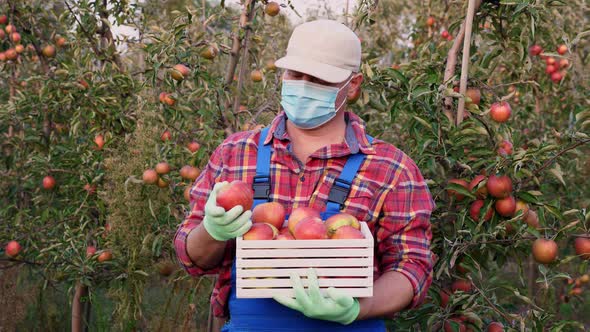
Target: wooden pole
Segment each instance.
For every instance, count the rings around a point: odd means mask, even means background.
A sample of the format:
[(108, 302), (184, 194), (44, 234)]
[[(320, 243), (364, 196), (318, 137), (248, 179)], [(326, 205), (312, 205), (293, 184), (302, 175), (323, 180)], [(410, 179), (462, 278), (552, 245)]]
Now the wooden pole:
[[(469, 0), (466, 19), (465, 22), (465, 35), (463, 45), (463, 50), (462, 63), (460, 83), (460, 93), (465, 96), (466, 89), (470, 55), (470, 49), (471, 39), (473, 20), (475, 13), (476, 4), (476, 0)], [(457, 126), (463, 121), (464, 116), (465, 102), (465, 98), (460, 98), (457, 116)]]

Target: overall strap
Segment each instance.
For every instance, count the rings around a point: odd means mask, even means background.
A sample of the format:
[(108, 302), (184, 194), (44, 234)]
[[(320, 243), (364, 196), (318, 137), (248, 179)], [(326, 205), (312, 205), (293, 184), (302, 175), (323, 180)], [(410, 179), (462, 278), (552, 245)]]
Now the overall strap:
[(266, 145), (264, 143), (269, 131), (269, 127), (264, 127), (261, 131), (258, 144), (256, 174), (253, 181), (254, 201), (254, 206), (255, 206), (261, 203), (268, 202), (270, 198), (270, 191), (271, 187), (270, 182), (270, 171), (271, 153), (272, 153), (270, 144)]
[[(352, 182), (366, 156), (366, 155), (358, 151), (357, 153), (349, 156), (345, 164), (341, 173), (337, 179), (335, 179), (334, 183), (329, 193), (328, 201), (326, 207), (326, 215), (332, 215), (340, 212), (349, 194)], [(365, 135), (370, 143), (372, 143), (373, 139), (370, 135)]]

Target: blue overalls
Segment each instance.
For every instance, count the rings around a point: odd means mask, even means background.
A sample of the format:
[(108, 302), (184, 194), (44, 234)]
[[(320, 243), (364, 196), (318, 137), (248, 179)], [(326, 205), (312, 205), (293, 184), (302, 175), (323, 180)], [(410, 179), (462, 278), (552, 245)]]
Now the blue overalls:
[[(237, 299), (236, 294), (236, 266), (234, 261), (231, 274), (231, 290), (228, 303), (230, 316), (229, 322), (222, 327), (222, 332), (240, 332), (253, 331), (270, 332), (285, 331), (310, 332), (314, 331), (329, 332), (385, 332), (385, 322), (380, 319), (373, 319), (356, 321), (348, 325), (344, 325), (337, 323), (309, 318), (297, 311), (284, 306), (272, 299), (267, 298), (257, 299)], [(347, 198), (351, 183), (366, 155), (359, 152), (349, 157), (339, 178), (335, 180), (335, 184), (330, 191), (326, 211), (321, 214), (323, 220), (334, 214), (338, 213), (342, 205)], [(258, 144), (257, 167), (257, 174), (254, 178), (254, 206), (269, 200), (270, 190), (270, 163), (271, 149), (270, 145), (264, 145), (264, 141), (268, 133), (268, 127), (262, 130)], [(368, 136), (370, 143), (373, 137)]]

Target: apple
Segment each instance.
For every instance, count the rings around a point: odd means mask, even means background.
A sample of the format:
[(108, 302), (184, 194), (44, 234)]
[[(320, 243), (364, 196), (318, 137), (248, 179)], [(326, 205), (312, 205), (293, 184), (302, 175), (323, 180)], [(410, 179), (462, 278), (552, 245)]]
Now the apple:
[(164, 98), (164, 103), (170, 106), (174, 106), (176, 101), (172, 95), (168, 93), (167, 93)]
[(220, 189), (217, 194), (216, 201), (217, 205), (223, 207), (227, 211), (238, 205), (242, 206), (244, 211), (250, 210), (253, 204), (253, 191), (250, 185), (240, 180), (236, 180), (228, 184), (227, 184)]
[[(479, 222), (480, 220), (480, 216), (479, 218), (481, 208), (484, 206), (484, 200), (476, 200), (471, 204), (470, 208), (469, 213), (471, 217), (474, 221)], [(488, 221), (492, 218), (493, 214), (493, 209), (489, 208), (487, 212), (484, 217), (484, 221)]]
[(440, 305), (441, 308), (445, 308), (448, 304), (450, 294), (449, 290), (443, 289), (442, 288), (439, 292), (440, 298), (441, 298)]
[(296, 224), (294, 229), (293, 236), (298, 240), (321, 239), (328, 239), (327, 228), (320, 217), (312, 216), (307, 216), (301, 220)]
[(275, 71), (277, 68), (274, 60), (267, 60), (265, 66), (266, 70), (271, 71)]
[(543, 51), (542, 47), (540, 45), (534, 44), (529, 49), (529, 54), (532, 56), (536, 56), (542, 53)]
[(547, 65), (545, 70), (546, 74), (550, 75), (551, 74), (557, 70), (557, 66), (555, 65)]
[[(0, 61), (6, 61), (7, 59), (5, 52), (0, 52)], [(0, 31), (2, 31), (1, 29)]]
[(548, 57), (545, 59), (546, 65), (555, 65), (556, 63), (556, 59), (552, 57)]
[(94, 246), (87, 246), (86, 251), (86, 256), (89, 257), (93, 256), (97, 251), (97, 248)]
[(10, 36), (11, 41), (16, 44), (20, 43), (21, 39), (21, 37), (19, 33), (17, 32), (13, 32)]
[(158, 181), (158, 175), (156, 171), (152, 169), (149, 169), (144, 171), (142, 178), (145, 184), (156, 184)]
[(559, 63), (559, 67), (561, 68), (565, 68), (569, 66), (569, 60), (565, 58), (561, 58), (563, 59), (560, 59)]
[(568, 49), (566, 45), (562, 44), (557, 47), (557, 50), (558, 54), (563, 55), (566, 53), (567, 53)]
[(102, 263), (102, 262), (109, 261), (112, 259), (112, 254), (110, 250), (105, 250), (101, 252), (98, 257), (97, 260)]
[(426, 25), (429, 26), (433, 26), (435, 23), (435, 18), (431, 16), (429, 16), (426, 21)]
[(5, 251), (6, 255), (12, 258), (16, 257), (20, 252), (22, 248), (18, 242), (14, 240), (11, 241), (6, 244), (5, 249)]
[(288, 219), (288, 228), (291, 234), (294, 235), (295, 227), (300, 221), (306, 217), (311, 216), (315, 217), (320, 218), (320, 212), (317, 210), (310, 207), (298, 207), (292, 211)]
[(508, 176), (504, 175), (501, 176), (491, 175), (488, 179), (486, 186), (489, 194), (494, 197), (499, 198), (503, 198), (508, 197), (511, 193), (513, 188), (512, 185), (512, 180)]
[(176, 80), (177, 81), (181, 81), (185, 79), (190, 73), (190, 72), (189, 68), (182, 64), (177, 64), (172, 68), (171, 73), (172, 78)]
[(89, 88), (89, 86), (88, 82), (84, 79), (80, 79), (79, 78), (78, 83), (83, 87), (82, 90), (85, 90)]
[(11, 34), (9, 33), (16, 32), (16, 29), (14, 25), (10, 24), (9, 24), (7, 25), (6, 25), (5, 29), (6, 33)]
[(283, 234), (279, 233), (275, 239), (276, 240), (295, 240), (295, 238), (288, 232)]
[(356, 228), (352, 226), (347, 225), (343, 225), (345, 226), (338, 227), (331, 237), (329, 238), (334, 239), (363, 239), (365, 238), (361, 231)]
[(0, 25), (5, 25), (8, 21), (8, 19), (6, 15), (0, 15)]
[(532, 253), (534, 258), (538, 263), (547, 264), (554, 262), (556, 260), (558, 251), (558, 247), (555, 241), (549, 239), (539, 238), (533, 242), (532, 249)]
[(89, 195), (91, 195), (95, 193), (96, 191), (96, 185), (92, 185), (88, 183), (84, 185), (83, 189), (88, 192)]
[(590, 260), (590, 237), (577, 237), (574, 242), (575, 251), (578, 256), (580, 256), (581, 259), (586, 260)]
[(505, 101), (494, 103), (493, 103), (490, 109), (490, 115), (493, 120), (499, 123), (502, 123), (507, 122), (511, 115), (511, 108), (509, 104)]
[(580, 295), (583, 293), (583, 289), (578, 287), (575, 287), (571, 290), (570, 290), (569, 294), (573, 296)]
[(279, 234), (275, 227), (269, 224), (265, 223), (256, 223), (251, 226), (250, 230), (243, 235), (243, 240), (272, 240)]
[(258, 223), (263, 222), (268, 223), (272, 225), (278, 229), (281, 229), (285, 220), (286, 211), (283, 205), (277, 202), (266, 202), (257, 205), (252, 211), (251, 219), (253, 223)]
[(48, 175), (44, 177), (42, 181), (42, 185), (43, 189), (47, 190), (51, 190), (55, 187), (56, 183), (56, 180), (50, 175)]
[(516, 208), (516, 202), (514, 197), (513, 196), (509, 196), (501, 199), (497, 199), (494, 206), (499, 215), (506, 217), (511, 217), (514, 215)]
[(582, 283), (584, 284), (590, 282), (590, 275), (586, 274), (585, 274), (580, 277), (581, 284)]
[(159, 95), (159, 100), (161, 103), (165, 103), (165, 99), (167, 95), (167, 93), (165, 92), (161, 92)]
[(466, 327), (461, 319), (454, 317), (456, 318), (451, 318), (445, 321), (444, 326), (444, 331), (447, 332), (453, 332), (457, 331), (453, 326), (457, 326), (454, 324), (449, 323), (451, 322), (455, 322), (458, 326), (459, 327), (458, 331), (460, 332), (467, 332)]
[(218, 52), (218, 49), (215, 47), (211, 45), (210, 45), (201, 52), (201, 56), (205, 58), (205, 59), (212, 60), (215, 58)]
[(475, 193), (475, 196), (480, 199), (484, 199), (487, 197), (488, 193), (486, 185), (487, 181), (486, 177), (485, 176), (480, 174), (480, 175), (475, 176), (473, 180), (469, 183), (468, 189), (469, 189), (472, 193), (474, 188), (478, 188)]
[(481, 100), (481, 94), (480, 89), (476, 88), (468, 88), (465, 93), (465, 96), (470, 98), (472, 102), (468, 103), (466, 101), (466, 106), (468, 106), (471, 104), (479, 105)]
[(163, 141), (167, 141), (171, 140), (172, 136), (170, 131), (169, 130), (165, 130), (161, 135), (161, 140)]
[(529, 207), (527, 203), (521, 200), (519, 200), (516, 202), (516, 206), (515, 210), (514, 215), (518, 214), (519, 211), (522, 211), (521, 217), (522, 216), (524, 220), (524, 217), (528, 214), (529, 210)]
[(55, 40), (55, 42), (58, 47), (62, 47), (65, 46), (66, 42), (66, 39), (63, 37), (57, 37)]
[(47, 45), (42, 49), (42, 53), (45, 57), (50, 58), (54, 57), (56, 52), (55, 47), (51, 45)]
[(453, 38), (450, 34), (447, 38), (448, 42), (449, 41), (453, 40)]
[[(464, 199), (464, 195), (457, 192), (456, 191), (451, 189), (447, 189), (447, 194), (451, 197), (455, 196), (456, 201), (461, 201)], [(450, 181), (449, 179), (449, 184), (454, 183), (462, 186), (467, 189), (469, 189), (469, 183), (466, 181), (462, 179), (451, 179)]]
[(94, 139), (94, 143), (96, 144), (96, 149), (98, 150), (102, 150), (103, 146), (104, 146), (105, 142), (103, 135), (99, 134), (97, 135), (96, 135)]
[(200, 149), (200, 145), (199, 143), (195, 141), (190, 141), (192, 142), (188, 143), (187, 147), (191, 153), (195, 153), (196, 152)]
[(523, 217), (523, 221), (530, 226), (535, 228), (536, 229), (540, 229), (541, 227), (541, 225), (540, 225), (537, 213), (534, 210), (530, 209), (529, 209), (528, 213)]
[(198, 176), (199, 176), (200, 172), (198, 168), (188, 165), (184, 165), (180, 170), (180, 176), (185, 179), (195, 181)]
[(291, 234), (288, 227), (284, 226), (286, 227), (282, 227), (279, 231), (279, 235), (286, 234)]
[(191, 187), (189, 184), (187, 187), (186, 185), (185, 191), (184, 189), (183, 195), (185, 199), (185, 200), (190, 202), (190, 193)]
[(258, 82), (262, 81), (263, 77), (262, 72), (259, 70), (253, 70), (251, 73), (251, 80), (254, 82)]
[(556, 71), (551, 74), (551, 79), (554, 83), (558, 83), (563, 79), (564, 75), (562, 72), (560, 72)]
[(443, 30), (441, 33), (441, 37), (444, 39), (447, 39), (449, 35), (448, 31), (447, 30)]
[(169, 173), (171, 169), (170, 165), (166, 162), (160, 162), (155, 166), (155, 170), (158, 174), (162, 175), (163, 174), (167, 174)]
[(165, 179), (160, 177), (157, 182), (157, 186), (161, 188), (165, 188), (168, 187), (169, 183), (169, 181)]
[(5, 56), (7, 60), (15, 60), (17, 58), (18, 54), (14, 48), (10, 48), (4, 52)]
[(500, 144), (498, 150), (497, 149), (498, 154), (505, 157), (512, 154), (513, 152), (513, 144), (508, 140), (503, 140)]
[(269, 1), (265, 7), (265, 13), (270, 16), (273, 17), (279, 14), (280, 10), (280, 8), (279, 4), (273, 1)]
[(452, 283), (451, 288), (453, 292), (461, 291), (466, 292), (471, 292), (472, 288), (472, 286), (471, 282), (465, 279), (457, 279)]
[(338, 228), (345, 226), (351, 226), (356, 229), (360, 231), (360, 224), (356, 217), (350, 214), (341, 212), (343, 213), (338, 213), (333, 215), (327, 219), (326, 219), (325, 223), (328, 230), (328, 236), (332, 237)]
[(493, 322), (489, 324), (486, 331), (489, 332), (502, 332), (504, 331), (504, 327), (502, 323), (498, 322)]

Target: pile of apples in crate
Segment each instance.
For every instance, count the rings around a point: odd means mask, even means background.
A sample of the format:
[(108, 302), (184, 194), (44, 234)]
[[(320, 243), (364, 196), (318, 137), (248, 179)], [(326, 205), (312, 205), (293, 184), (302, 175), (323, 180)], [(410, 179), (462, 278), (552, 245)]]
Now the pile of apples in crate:
[[(250, 230), (242, 236), (244, 240), (299, 240), (322, 239), (365, 239), (360, 230), (360, 222), (353, 216), (346, 213), (338, 213), (323, 221), (319, 211), (309, 207), (294, 208), (285, 224), (286, 212), (285, 206), (277, 202), (265, 202), (257, 205), (252, 211), (252, 220), (253, 224)], [(237, 205), (241, 205), (246, 210), (251, 209), (253, 204), (253, 193), (251, 187), (246, 183), (238, 180), (227, 184), (219, 190), (216, 199), (216, 203), (227, 211)]]

